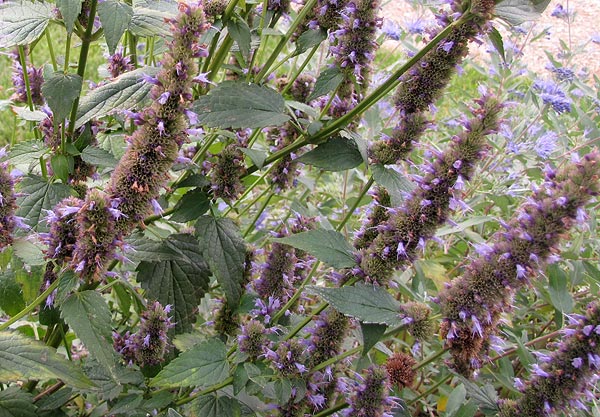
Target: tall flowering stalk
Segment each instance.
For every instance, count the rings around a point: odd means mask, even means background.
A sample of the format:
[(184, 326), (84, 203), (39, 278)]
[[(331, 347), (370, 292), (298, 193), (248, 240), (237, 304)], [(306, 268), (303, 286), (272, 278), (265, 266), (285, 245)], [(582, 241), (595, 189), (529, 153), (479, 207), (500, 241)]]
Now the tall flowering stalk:
[(418, 187), (411, 193), (403, 207), (389, 210), (389, 219), (376, 226), (378, 234), (366, 249), (362, 250), (360, 267), (367, 278), (381, 284), (388, 282), (395, 270), (413, 259), (418, 249), (423, 247), (426, 239), (431, 238), (437, 228), (446, 221), (451, 203), (454, 202), (453, 190), (461, 187), (463, 180), (468, 180), (474, 172), (475, 164), (482, 156), (485, 146), (485, 136), (497, 130), (499, 113), (502, 106), (496, 98), (486, 95), (478, 103), (480, 107), (472, 110), (474, 118), (463, 120), (465, 130), (461, 135), (454, 137), (448, 149), (437, 156), (434, 162), (424, 167), (425, 176), (418, 181)]
[[(413, 142), (417, 141), (426, 128), (428, 123), (425, 114), (434, 101), (440, 97), (455, 71), (456, 67), (468, 53), (468, 44), (485, 30), (489, 21), (492, 17), (495, 4), (494, 0), (473, 0), (470, 9), (464, 12), (456, 25), (445, 39), (441, 41), (437, 48), (431, 50), (413, 67), (401, 77), (401, 82), (393, 99), (395, 107), (399, 113), (400, 120), (389, 135), (374, 143), (370, 149), (370, 157), (376, 162), (384, 164), (395, 164), (404, 159), (412, 149)], [(446, 20), (449, 16), (442, 16)]]
[(366, 370), (366, 374), (364, 377), (358, 376), (363, 381), (354, 388), (354, 393), (348, 400), (350, 407), (342, 413), (344, 417), (389, 417), (393, 414), (389, 413), (395, 403), (389, 395), (389, 383), (387, 373), (385, 367), (372, 366)]
[(548, 259), (555, 256), (560, 239), (574, 224), (581, 223), (585, 217), (582, 207), (600, 191), (600, 154), (596, 151), (586, 155), (579, 161), (558, 171), (547, 169), (545, 183), (522, 205), (503, 231), (496, 233), (490, 240), (495, 242), (492, 246), (484, 245), (478, 249), (480, 256), (470, 263), (462, 277), (455, 279), (439, 296), (444, 318), (441, 328), (441, 334), (452, 354), (452, 367), (458, 372), (469, 377), (479, 366), (490, 344), (490, 340), (496, 333), (501, 314), (511, 308), (512, 297), (515, 292), (529, 283), (529, 278), (534, 277)]
[(12, 82), (15, 90), (11, 98), (15, 102), (28, 103), (27, 89), (24, 71), (26, 71), (29, 84), (29, 88), (31, 96), (32, 104), (41, 105), (45, 102), (41, 92), (41, 88), (44, 80), (43, 77), (43, 68), (36, 68), (32, 65), (27, 65), (25, 70), (21, 64), (20, 55), (18, 49), (9, 53), (9, 56), (12, 60), (12, 67), (13, 71), (12, 76)]
[(506, 400), (500, 403), (499, 417), (540, 417), (557, 415), (560, 411), (565, 411), (569, 415), (574, 415), (567, 412), (571, 408), (589, 411), (583, 402), (584, 398), (594, 402), (595, 396), (592, 390), (599, 378), (600, 362), (600, 304), (596, 301), (588, 306), (586, 315), (574, 315), (570, 316), (571, 325), (563, 330), (564, 339), (556, 344), (556, 349), (550, 356), (545, 355), (542, 365), (534, 365), (532, 379), (525, 383), (518, 379), (514, 383), (523, 394), (517, 401)]
[[(13, 232), (18, 223), (18, 222), (14, 215), (16, 208), (16, 197), (14, 191), (14, 182), (8, 170), (8, 163), (1, 163), (0, 166), (0, 251), (1, 251), (13, 242)], [(0, 153), (4, 153), (3, 149)]]

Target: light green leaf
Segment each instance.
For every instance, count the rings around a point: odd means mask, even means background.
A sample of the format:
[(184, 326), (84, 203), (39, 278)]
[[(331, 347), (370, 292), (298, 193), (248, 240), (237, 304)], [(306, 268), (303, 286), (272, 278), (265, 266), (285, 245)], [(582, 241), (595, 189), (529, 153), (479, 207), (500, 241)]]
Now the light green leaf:
[(74, 160), (73, 156), (56, 153), (58, 154), (51, 155), (50, 162), (54, 176), (60, 179), (63, 183), (67, 183), (69, 174), (74, 172)]
[(0, 392), (0, 417), (37, 417), (38, 415), (36, 406), (33, 402), (33, 395), (15, 386), (12, 386)]
[(17, 198), (17, 206), (16, 215), (24, 218), (25, 222), (36, 231), (46, 230), (47, 228), (43, 218), (46, 214), (44, 210), (50, 210), (63, 199), (71, 195), (71, 188), (65, 184), (53, 183), (49, 183), (38, 176), (30, 175), (23, 179), (20, 185), (20, 192), (24, 196)]
[(174, 212), (171, 216), (171, 221), (181, 222), (185, 222), (197, 219), (199, 217), (208, 211), (210, 204), (209, 198), (203, 190), (197, 189), (193, 189), (184, 194), (174, 207)]
[(574, 301), (568, 287), (568, 279), (567, 275), (560, 267), (555, 264), (550, 264), (547, 269), (547, 273), (549, 281), (548, 291), (550, 295), (550, 299), (553, 306), (560, 312), (567, 315), (573, 311)]
[(267, 157), (265, 153), (259, 150), (252, 149), (246, 148), (240, 148), (241, 151), (251, 159), (251, 160), (258, 169), (262, 169), (264, 165), (266, 158)]
[(463, 384), (459, 384), (450, 394), (446, 406), (446, 416), (452, 416), (461, 406), (465, 402), (466, 396), (467, 391)]
[(133, 2), (133, 13), (129, 25), (129, 30), (137, 36), (147, 37), (158, 36), (170, 36), (169, 26), (166, 22), (166, 19), (171, 19), (177, 17), (177, 3), (171, 1), (159, 0), (139, 0)]
[(128, 72), (121, 75), (110, 82), (92, 90), (80, 100), (77, 116), (76, 127), (79, 127), (94, 118), (99, 118), (107, 115), (115, 111), (128, 110), (132, 108), (145, 99), (152, 88), (152, 84), (145, 82), (142, 78), (143, 73), (152, 76), (158, 74), (158, 69), (153, 67), (146, 67)]
[(380, 164), (371, 165), (371, 168), (375, 182), (386, 189), (390, 195), (392, 204), (394, 206), (399, 206), (403, 203), (405, 194), (411, 192), (415, 187), (415, 185), (403, 175), (396, 171), (390, 168), (387, 168)]
[(0, 48), (4, 48), (19, 45), (27, 45), (32, 43), (42, 35), (53, 15), (51, 4), (41, 2), (19, 1), (0, 4)]
[(107, 167), (114, 168), (118, 162), (111, 153), (103, 149), (93, 146), (87, 146), (81, 153), (81, 159), (86, 162), (93, 165), (103, 167)]
[(307, 289), (313, 293), (320, 296), (337, 310), (346, 315), (357, 318), (365, 323), (370, 323), (387, 324), (391, 326), (398, 326), (401, 320), (399, 314), (400, 303), (396, 300), (382, 287), (369, 284), (359, 283), (350, 287), (332, 288), (311, 286)]
[(56, 353), (54, 349), (16, 332), (1, 331), (0, 336), (0, 380), (4, 382), (23, 381), (31, 378), (40, 380), (58, 378), (70, 386), (81, 389), (93, 388), (93, 383), (84, 375), (80, 368)]
[(70, 114), (73, 103), (79, 96), (81, 91), (83, 81), (82, 77), (76, 74), (65, 74), (60, 71), (55, 71), (49, 78), (45, 78), (42, 88), (42, 93), (53, 113), (54, 119), (58, 121), (62, 120)]
[(313, 91), (307, 99), (307, 101), (313, 100), (329, 93), (335, 91), (342, 81), (344, 77), (343, 75), (337, 66), (331, 67), (321, 72), (316, 81), (315, 86)]
[(183, 417), (183, 416), (173, 409), (171, 408), (169, 408), (167, 413), (167, 417)]
[(203, 257), (208, 263), (211, 271), (221, 286), (226, 296), (228, 304), (234, 309), (238, 306), (243, 291), (244, 273), (246, 254), (246, 245), (237, 226), (232, 220), (225, 218), (216, 219), (211, 216), (203, 216), (197, 222), (195, 227)]
[(34, 162), (39, 162), (39, 158), (47, 152), (49, 148), (42, 142), (37, 140), (31, 140), (33, 141), (20, 142), (11, 147), (9, 154), (9, 159), (13, 165), (28, 165)]
[(482, 386), (467, 380), (464, 378), (459, 376), (459, 378), (465, 386), (467, 392), (467, 396), (479, 405), (480, 411), (484, 412), (487, 416), (491, 414), (495, 415), (499, 412), (498, 401), (498, 396), (495, 388), (491, 384), (487, 383)]
[(192, 409), (195, 410), (195, 415), (206, 417), (241, 417), (241, 409), (240, 404), (236, 399), (224, 396), (212, 395), (204, 395), (195, 400), (192, 405)]
[(103, 28), (106, 41), (109, 51), (111, 55), (115, 53), (115, 50), (121, 38), (125, 31), (129, 26), (133, 15), (133, 10), (131, 6), (123, 2), (115, 0), (105, 0), (105, 1), (98, 3), (98, 15)]
[(100, 294), (94, 291), (82, 291), (71, 295), (64, 303), (60, 305), (61, 312), (61, 316), (65, 321), (75, 332), (77, 336), (83, 343), (90, 353), (93, 358), (97, 360), (100, 365), (107, 369), (111, 376), (117, 380), (116, 373), (117, 355), (113, 348), (111, 318), (111, 313), (106, 302)]
[(80, 13), (82, 8), (82, 0), (57, 0), (56, 3), (63, 18), (64, 23), (68, 33), (72, 33), (75, 21)]
[(217, 86), (207, 95), (201, 97), (193, 104), (193, 109), (199, 116), (199, 123), (209, 127), (232, 128), (261, 128), (271, 126), (280, 126), (289, 120), (289, 116), (285, 112), (285, 103), (283, 98), (280, 94), (268, 87), (239, 81), (225, 81)]
[(495, 5), (494, 12), (495, 16), (500, 18), (515, 26), (528, 21), (537, 20), (545, 9), (550, 4), (550, 0), (503, 0)]
[(341, 171), (353, 168), (361, 164), (363, 161), (360, 151), (353, 141), (340, 137), (333, 137), (326, 142), (320, 145), (298, 158), (297, 160), (306, 164), (312, 165), (327, 171)]
[(316, 229), (295, 234), (282, 238), (272, 239), (275, 241), (289, 245), (307, 252), (323, 262), (335, 268), (350, 268), (356, 266), (356, 261), (352, 246), (346, 240), (342, 234), (332, 230)]
[(13, 272), (8, 270), (0, 275), (0, 309), (10, 316), (12, 316), (20, 312), (25, 306), (25, 302), (23, 298), (21, 287), (17, 281)]
[(168, 364), (156, 377), (152, 379), (149, 385), (156, 387), (168, 387), (168, 388), (189, 386), (198, 387), (205, 387), (219, 383), (225, 380), (229, 374), (229, 366), (227, 360), (227, 350), (223, 342), (217, 339), (212, 339), (198, 345), (191, 349), (182, 353), (180, 356)]
[(163, 241), (159, 249), (162, 254), (166, 252), (172, 254), (173, 259), (156, 262), (143, 261), (138, 266), (137, 280), (147, 292), (147, 298), (155, 299), (163, 305), (171, 305), (175, 324), (175, 333), (182, 333), (192, 331), (192, 325), (196, 320), (196, 312), (197, 308), (208, 289), (210, 272), (200, 252), (198, 241), (192, 236), (184, 234), (179, 235), (171, 235), (168, 240)]
[(42, 265), (46, 264), (45, 256), (42, 250), (43, 246), (39, 240), (37, 240), (35, 236), (28, 237), (30, 238), (20, 237), (15, 238), (12, 245), (14, 254), (22, 260), (24, 264), (29, 266)]
[(490, 221), (494, 221), (494, 216), (474, 216), (470, 218), (453, 226), (446, 226), (441, 228), (437, 231), (436, 236), (443, 236), (456, 233), (461, 232), (473, 226), (474, 226), (486, 223)]

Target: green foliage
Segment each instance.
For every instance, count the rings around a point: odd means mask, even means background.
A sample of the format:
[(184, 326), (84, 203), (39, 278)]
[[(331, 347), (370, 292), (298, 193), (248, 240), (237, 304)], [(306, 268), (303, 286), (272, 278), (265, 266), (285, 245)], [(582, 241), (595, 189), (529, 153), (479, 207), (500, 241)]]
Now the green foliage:
[(45, 223), (43, 219), (46, 215), (45, 210), (50, 210), (63, 199), (71, 195), (71, 188), (64, 184), (49, 182), (38, 176), (30, 174), (22, 180), (20, 187), (20, 191), (23, 196), (19, 198), (17, 203), (18, 207), (16, 214), (24, 218), (28, 225), (34, 230), (45, 230)]
[(23, 1), (21, 2), (9, 2), (0, 5), (0, 47), (8, 47), (18, 45), (27, 45), (38, 39), (44, 32), (52, 16), (52, 10), (49, 4), (37, 2)]
[(133, 16), (133, 9), (129, 4), (115, 0), (108, 0), (98, 4), (98, 15), (104, 29), (104, 34), (108, 48), (110, 54), (114, 54), (117, 46), (121, 38), (129, 26)]

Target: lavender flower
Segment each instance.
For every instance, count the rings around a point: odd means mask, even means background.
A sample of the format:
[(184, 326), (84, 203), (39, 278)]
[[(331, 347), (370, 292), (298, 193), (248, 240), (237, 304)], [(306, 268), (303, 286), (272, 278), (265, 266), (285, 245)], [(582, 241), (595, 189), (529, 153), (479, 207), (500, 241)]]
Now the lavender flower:
[(361, 228), (355, 235), (353, 244), (356, 249), (366, 249), (373, 241), (377, 237), (378, 233), (377, 227), (388, 220), (391, 205), (391, 198), (388, 192), (382, 187), (377, 187), (372, 194), (373, 202), (368, 210), (368, 216)]
[(572, 102), (558, 84), (552, 82), (539, 79), (536, 79), (532, 88), (540, 93), (540, 97), (544, 103), (550, 105), (558, 113), (570, 112)]
[(306, 373), (308, 369), (305, 364), (307, 359), (305, 346), (299, 341), (294, 339), (280, 343), (276, 351), (266, 348), (265, 358), (270, 360), (281, 376), (286, 377), (300, 377)]
[(313, 92), (316, 81), (315, 77), (309, 74), (300, 74), (294, 81), (290, 89), (290, 93), (295, 100), (303, 103), (307, 103), (307, 100), (311, 93)]
[(394, 404), (393, 400), (389, 395), (389, 383), (387, 373), (384, 367), (372, 366), (366, 370), (364, 378), (359, 376), (362, 382), (354, 388), (354, 393), (350, 398), (348, 402), (350, 407), (343, 412), (344, 417), (381, 417), (390, 416), (389, 412)]
[[(12, 81), (15, 91), (11, 97), (11, 100), (22, 103), (27, 103), (28, 100), (23, 68), (21, 64), (19, 50), (10, 52), (9, 57), (12, 61)], [(41, 88), (44, 80), (43, 77), (43, 67), (38, 69), (31, 65), (26, 64), (26, 68), (30, 91), (33, 105), (41, 105), (45, 102), (41, 92)]]
[(235, 144), (229, 144), (217, 155), (217, 159), (212, 168), (211, 177), (213, 196), (222, 198), (227, 201), (231, 201), (236, 199), (240, 196), (244, 189), (241, 178), (245, 173), (245, 168), (243, 154), (239, 145)]
[(115, 78), (122, 74), (130, 71), (136, 68), (135, 67), (128, 56), (123, 55), (123, 51), (122, 48), (108, 58), (108, 63), (107, 68), (112, 77)]
[(14, 191), (14, 183), (13, 179), (8, 171), (8, 163), (0, 163), (0, 251), (3, 250), (13, 242), (13, 233), (18, 223), (19, 223), (15, 217), (16, 203), (16, 197)]
[(377, 227), (378, 235), (368, 247), (362, 251), (360, 266), (365, 275), (370, 279), (381, 284), (388, 282), (392, 275), (393, 271), (414, 258), (418, 249), (423, 247), (425, 240), (432, 237), (437, 227), (445, 222), (452, 199), (452, 190), (459, 180), (468, 180), (473, 173), (475, 164), (482, 156), (485, 143), (485, 136), (497, 130), (499, 112), (502, 106), (496, 99), (488, 95), (478, 101), (480, 108), (472, 110), (474, 119), (464, 121), (465, 131), (459, 136), (454, 137), (448, 149), (437, 157), (434, 162), (424, 167), (425, 176), (418, 181), (420, 185), (410, 194), (403, 207), (390, 212), (389, 219)]
[(349, 328), (349, 322), (348, 318), (333, 308), (321, 313), (314, 326), (310, 331), (309, 346), (308, 350), (310, 358), (309, 364), (311, 368), (320, 364), (325, 361), (334, 357), (340, 353), (342, 343)]
[(501, 314), (511, 308), (511, 302), (514, 292), (528, 284), (528, 278), (534, 276), (548, 258), (556, 253), (560, 237), (578, 221), (580, 211), (589, 199), (600, 191), (600, 156), (597, 151), (585, 156), (578, 162), (564, 168), (557, 172), (549, 168), (546, 173), (546, 182), (521, 206), (504, 231), (496, 234), (491, 239), (495, 244), (485, 249), (468, 267), (462, 277), (455, 279), (439, 296), (444, 318), (441, 328), (441, 334), (452, 354), (452, 367), (461, 374), (468, 376), (481, 366), (481, 362), (490, 344), (490, 337), (496, 333)]
[(407, 332), (418, 341), (427, 340), (432, 336), (434, 332), (433, 325), (430, 319), (431, 309), (430, 307), (423, 303), (410, 301), (404, 304), (400, 308), (402, 320), (407, 326)]
[(595, 400), (595, 396), (592, 390), (599, 378), (600, 362), (600, 305), (597, 301), (588, 306), (585, 316), (577, 315), (571, 316), (571, 325), (563, 330), (563, 339), (556, 344), (556, 350), (540, 364), (528, 382), (517, 384), (522, 395), (517, 401), (504, 401), (500, 403), (499, 417), (527, 417), (552, 416), (562, 411), (569, 415), (576, 415), (567, 412), (571, 409), (579, 409), (588, 410), (583, 401), (587, 399)]
[(238, 344), (240, 352), (247, 354), (251, 361), (255, 360), (264, 353), (266, 348), (268, 348), (268, 342), (266, 336), (267, 332), (265, 326), (257, 320), (251, 320), (241, 327), (241, 333), (238, 337)]

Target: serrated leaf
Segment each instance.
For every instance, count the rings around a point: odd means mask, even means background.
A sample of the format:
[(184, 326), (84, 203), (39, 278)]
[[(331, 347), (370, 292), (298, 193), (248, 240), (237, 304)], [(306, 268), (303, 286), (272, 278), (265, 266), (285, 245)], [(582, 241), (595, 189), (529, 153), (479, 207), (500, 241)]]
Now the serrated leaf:
[(0, 5), (0, 48), (4, 48), (19, 45), (27, 45), (32, 43), (42, 35), (53, 15), (51, 5), (41, 2), (20, 1), (22, 2), (7, 2)]
[(99, 293), (92, 291), (82, 291), (71, 295), (60, 307), (63, 320), (74, 330), (77, 336), (83, 343), (90, 353), (93, 358), (97, 360), (100, 365), (107, 369), (111, 376), (116, 379), (116, 373), (117, 355), (113, 348), (111, 318), (111, 313), (106, 302)]
[(548, 291), (550, 295), (550, 299), (553, 306), (560, 312), (567, 315), (573, 311), (574, 301), (568, 287), (568, 278), (566, 273), (558, 266), (554, 264), (548, 265), (547, 273), (549, 282)]
[(217, 86), (207, 95), (200, 97), (193, 105), (193, 110), (199, 115), (198, 119), (200, 124), (210, 127), (231, 128), (262, 128), (270, 126), (280, 126), (289, 120), (289, 116), (285, 112), (285, 103), (283, 98), (280, 94), (268, 87), (239, 81), (225, 81)]
[(145, 82), (142, 78), (143, 73), (152, 76), (158, 74), (158, 69), (153, 67), (146, 67), (128, 72), (121, 75), (110, 82), (90, 91), (87, 95), (81, 98), (77, 114), (76, 129), (94, 118), (99, 118), (107, 115), (115, 111), (129, 110), (137, 104), (145, 99), (152, 88), (152, 84)]
[(335, 268), (350, 268), (356, 266), (356, 260), (352, 247), (341, 233), (332, 230), (316, 229), (295, 234), (282, 238), (272, 239), (274, 240), (289, 245), (307, 252), (323, 262)]
[(192, 325), (196, 320), (196, 310), (208, 288), (210, 272), (202, 256), (196, 239), (192, 236), (184, 234), (172, 235), (168, 239), (160, 243), (163, 249), (159, 248), (161, 253), (171, 253), (173, 259), (154, 262), (143, 261), (138, 266), (137, 280), (147, 292), (147, 298), (155, 299), (163, 305), (171, 305), (174, 318), (176, 333), (182, 333), (191, 331)]
[(228, 303), (232, 309), (237, 308), (243, 291), (242, 287), (244, 280), (244, 272), (246, 253), (246, 245), (237, 226), (232, 220), (225, 218), (216, 219), (211, 216), (202, 216), (195, 225), (196, 233), (200, 242), (200, 248), (204, 258), (208, 263), (211, 271), (216, 278), (224, 292)]
[(370, 350), (374, 346), (379, 342), (387, 329), (387, 324), (372, 323), (368, 323), (360, 322), (361, 331), (362, 335), (363, 345), (362, 355), (365, 356)]
[(240, 404), (236, 399), (224, 396), (212, 395), (204, 395), (195, 400), (192, 406), (192, 408), (198, 416), (207, 417), (241, 417), (241, 409)]
[(34, 235), (28, 238), (22, 237), (15, 238), (12, 245), (14, 254), (22, 260), (24, 264), (30, 266), (43, 265), (46, 263), (45, 256), (42, 250), (43, 245), (41, 243)]
[(118, 162), (113, 155), (109, 152), (103, 149), (93, 146), (89, 146), (82, 150), (80, 157), (83, 161), (96, 166), (114, 168)]
[(69, 34), (73, 32), (74, 23), (81, 11), (82, 7), (82, 0), (57, 0), (56, 4), (62, 16), (66, 29)]
[(357, 146), (353, 141), (340, 137), (333, 137), (326, 142), (319, 145), (314, 149), (301, 156), (297, 160), (306, 164), (315, 166), (327, 171), (341, 171), (353, 168), (359, 165), (363, 162), (362, 156)]
[(337, 310), (345, 315), (357, 318), (363, 322), (370, 323), (386, 324), (392, 326), (399, 326), (401, 321), (399, 314), (400, 303), (396, 300), (382, 287), (369, 284), (359, 283), (353, 286), (337, 288), (332, 288), (311, 286), (306, 288), (311, 292), (321, 297), (330, 304)]
[(38, 415), (36, 406), (33, 402), (33, 395), (27, 392), (22, 390), (15, 386), (12, 386), (0, 392), (0, 417), (37, 417)]
[(392, 204), (394, 206), (399, 206), (403, 203), (405, 194), (411, 192), (415, 187), (415, 185), (403, 175), (396, 171), (390, 168), (387, 168), (380, 164), (371, 165), (371, 168), (375, 182), (386, 189), (390, 195)]
[(141, 1), (134, 1), (133, 8), (133, 13), (129, 25), (129, 30), (135, 35), (144, 37), (161, 36), (170, 36), (169, 26), (166, 22), (167, 19), (171, 19), (177, 17), (177, 5), (175, 2), (160, 0), (143, 0)]
[(229, 366), (227, 360), (227, 350), (223, 342), (217, 339), (211, 339), (196, 346), (189, 350), (184, 352), (177, 358), (164, 367), (159, 374), (150, 381), (150, 386), (159, 387), (170, 387), (168, 388), (189, 386), (198, 387), (205, 387), (219, 383), (225, 380), (229, 374)]
[(125, 31), (129, 26), (133, 15), (133, 10), (131, 6), (125, 3), (115, 0), (105, 0), (105, 1), (98, 3), (98, 15), (101, 23), (104, 30), (104, 34), (109, 51), (111, 55), (115, 53), (115, 50), (121, 38)]
[(29, 338), (19, 333), (14, 332), (0, 331), (0, 380), (4, 382), (23, 381), (31, 378), (40, 380), (58, 378), (70, 386), (81, 389), (86, 389), (94, 386), (92, 382), (84, 375), (80, 368), (56, 353), (54, 349), (38, 341)]
[(505, 50), (504, 47), (502, 35), (500, 33), (495, 27), (492, 27), (488, 34), (489, 38), (497, 52), (499, 53), (501, 57), (503, 62), (506, 62)]
[(199, 217), (208, 211), (210, 207), (210, 202), (206, 193), (199, 189), (193, 189), (184, 194), (174, 207), (174, 212), (171, 216), (171, 220), (177, 222), (185, 222), (197, 219)]
[(328, 68), (321, 72), (316, 81), (315, 86), (313, 91), (307, 99), (307, 101), (311, 101), (336, 90), (341, 83), (344, 77), (343, 75), (337, 66)]
[(25, 306), (25, 301), (24, 301), (21, 288), (19, 284), (16, 280), (13, 272), (9, 270), (0, 275), (0, 309), (10, 316), (12, 316), (20, 312)]
[(485, 413), (492, 411), (499, 412), (497, 392), (491, 384), (487, 383), (482, 387), (459, 376), (466, 389), (468, 397), (478, 404), (481, 411)]
[(11, 147), (9, 154), (9, 159), (12, 164), (17, 165), (29, 165), (33, 163), (39, 162), (39, 158), (46, 153), (49, 149), (43, 142), (36, 140), (24, 142), (18, 143)]
[(24, 195), (17, 199), (17, 206), (16, 215), (24, 218), (24, 220), (34, 231), (46, 230), (46, 222), (42, 220), (45, 215), (44, 210), (50, 210), (63, 199), (71, 195), (71, 188), (65, 184), (53, 183), (49, 183), (38, 176), (33, 175), (29, 175), (22, 180), (19, 192)]
[(500, 18), (515, 26), (528, 21), (537, 20), (545, 9), (550, 4), (550, 0), (503, 0), (495, 5), (494, 12), (495, 16)]
[(45, 77), (42, 87), (42, 93), (53, 113), (54, 119), (58, 121), (62, 120), (70, 114), (73, 103), (80, 95), (83, 82), (82, 76), (75, 74), (65, 74), (60, 71), (56, 71), (48, 78)]
[(17, 115), (17, 117), (23, 120), (28, 121), (40, 122), (48, 118), (48, 115), (42, 111), (38, 110), (33, 110), (33, 111), (26, 107), (11, 106), (11, 110)]
[(296, 49), (293, 56), (299, 55), (305, 52), (310, 49), (315, 47), (321, 44), (327, 37), (327, 31), (320, 29), (315, 30), (310, 30), (306, 31), (300, 35), (296, 41)]
[(251, 34), (250, 29), (248, 25), (244, 19), (237, 15), (235, 15), (227, 21), (227, 29), (232, 39), (236, 42), (238, 46), (240, 51), (244, 57), (248, 57), (250, 52), (251, 40)]

